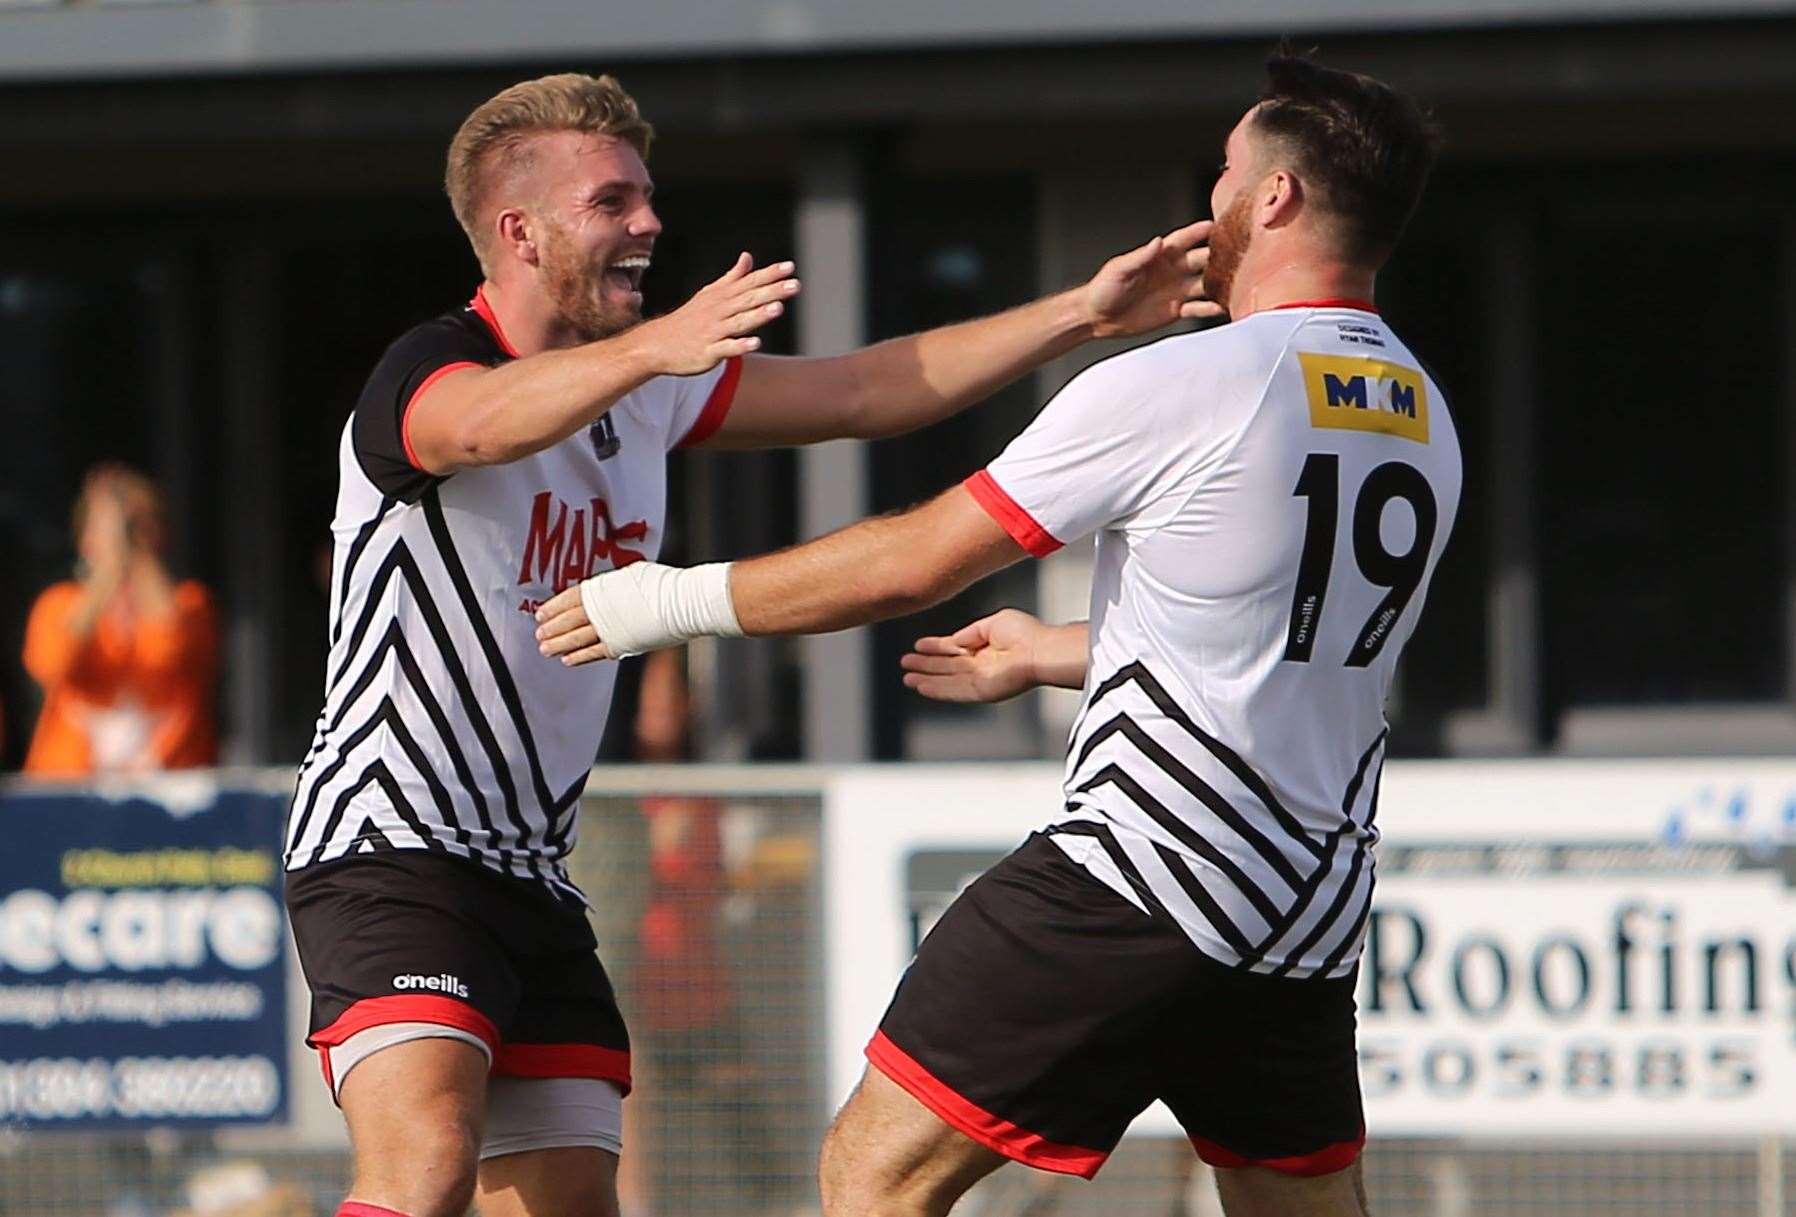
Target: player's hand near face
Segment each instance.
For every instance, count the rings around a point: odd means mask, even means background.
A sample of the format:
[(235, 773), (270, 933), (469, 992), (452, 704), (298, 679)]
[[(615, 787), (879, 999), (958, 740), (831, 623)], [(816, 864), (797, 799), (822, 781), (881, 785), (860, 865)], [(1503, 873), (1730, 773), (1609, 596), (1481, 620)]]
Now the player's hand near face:
[(1204, 297), (1201, 279), (1210, 254), (1207, 243), (1213, 222), (1205, 220), (1180, 228), (1108, 260), (1082, 289), (1094, 337), (1105, 338), (1140, 335), (1182, 319), (1209, 319), (1224, 316), (1224, 307)]
[(1083, 622), (1051, 627), (1019, 609), (1005, 609), (970, 624), (950, 636), (919, 638), (913, 651), (901, 658), (906, 686), (933, 700), (964, 703), (995, 703), (1040, 686), (1079, 688), (1083, 683), (1087, 662), (1087, 625)]
[(557, 444), (589, 426), (619, 399), (660, 375), (694, 375), (713, 369), (723, 360), (757, 350), (761, 342), (752, 332), (780, 315), (799, 287), (792, 262), (780, 262), (757, 270), (746, 252), (721, 277), (702, 288), (679, 309), (616, 334), (573, 347), (546, 350), (490, 368), (465, 362), (426, 382), (407, 407), (402, 427), (407, 459), (421, 471), (444, 477), (462, 468), (511, 463)]
[[(1089, 281), (998, 314), (887, 341), (843, 355), (804, 357), (756, 356), (745, 361), (731, 411), (702, 443), (718, 448), (759, 448), (813, 443), (842, 438), (883, 439), (929, 425), (985, 399), (1013, 380), (1092, 339), (1140, 335), (1183, 320), (1221, 318), (1225, 311), (1203, 295), (1211, 221), (1200, 221), (1157, 237), (1106, 262)], [(766, 320), (751, 303), (748, 317)]]
[(757, 351), (762, 341), (751, 332), (777, 318), (800, 289), (800, 281), (793, 277), (795, 264), (787, 260), (755, 270), (751, 256), (744, 252), (724, 275), (697, 291), (682, 307), (638, 326), (635, 337), (647, 346), (658, 372), (673, 375), (694, 375), (710, 370), (723, 360)]

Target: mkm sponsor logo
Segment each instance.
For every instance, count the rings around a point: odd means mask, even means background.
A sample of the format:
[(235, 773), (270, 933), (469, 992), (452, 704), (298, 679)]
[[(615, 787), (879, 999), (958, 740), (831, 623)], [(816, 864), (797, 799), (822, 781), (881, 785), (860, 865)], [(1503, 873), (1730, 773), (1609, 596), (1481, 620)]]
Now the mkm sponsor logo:
[(1325, 355), (1299, 352), (1313, 427), (1358, 430), (1386, 434), (1424, 444), (1428, 442), (1428, 403), (1425, 379), (1418, 370), (1384, 360), (1352, 356)]

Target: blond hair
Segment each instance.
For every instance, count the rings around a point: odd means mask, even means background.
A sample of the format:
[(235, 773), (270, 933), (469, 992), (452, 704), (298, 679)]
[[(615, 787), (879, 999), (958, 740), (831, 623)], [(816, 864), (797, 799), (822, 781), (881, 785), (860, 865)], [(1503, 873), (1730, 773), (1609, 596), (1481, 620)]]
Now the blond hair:
[(574, 131), (611, 136), (631, 145), (646, 161), (654, 133), (633, 99), (613, 76), (560, 73), (522, 82), (505, 89), (475, 109), (463, 123), (450, 143), (444, 185), (456, 217), (485, 269), (490, 238), (479, 220), (493, 182), (529, 170), (535, 136), (561, 131)]

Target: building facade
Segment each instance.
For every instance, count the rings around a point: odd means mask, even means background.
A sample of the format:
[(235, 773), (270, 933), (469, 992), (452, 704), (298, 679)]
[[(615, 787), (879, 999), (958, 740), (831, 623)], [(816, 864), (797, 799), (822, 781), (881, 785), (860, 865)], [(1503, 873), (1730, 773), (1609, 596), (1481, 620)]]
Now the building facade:
[[(1259, 89), (1259, 63), (1280, 34), (1424, 97), (1447, 128), (1448, 148), (1408, 240), (1380, 283), (1380, 306), (1447, 386), (1467, 450), (1467, 499), (1392, 706), (1396, 743), (1408, 755), (1751, 753), (1796, 749), (1796, 2), (1318, 2), (1073, 4), (671, 3), (639, 9), (562, 0), (415, 0), (18, 4), (0, 14), (0, 614), (8, 759), (16, 762), (34, 706), (16, 659), (29, 600), (72, 561), (67, 516), (82, 470), (99, 458), (125, 458), (156, 475), (172, 498), (177, 566), (213, 584), (228, 627), (221, 704), (230, 761), (297, 760), (321, 696), (325, 617), (319, 553), (328, 538), (337, 433), (367, 370), (398, 332), (470, 296), (479, 274), (440, 192), (442, 152), (467, 110), (507, 83), (550, 70), (615, 71), (661, 131), (652, 163), (666, 227), (649, 283), (650, 307), (669, 308), (747, 248), (763, 259), (796, 256), (807, 290), (769, 349), (821, 353), (996, 309), (1080, 280), (1109, 254), (1204, 214), (1223, 136)], [(1065, 700), (1043, 695), (981, 711), (932, 705), (903, 692), (895, 661), (911, 639), (1008, 603), (1067, 619), (1084, 612), (1082, 552), (1016, 568), (920, 618), (821, 640), (710, 642), (693, 653), (707, 756), (914, 759), (1051, 756), (1064, 741)], [(674, 547), (691, 560), (751, 553), (924, 497), (988, 461), (1092, 349), (942, 426), (899, 440), (766, 454), (682, 454), (675, 471)]]

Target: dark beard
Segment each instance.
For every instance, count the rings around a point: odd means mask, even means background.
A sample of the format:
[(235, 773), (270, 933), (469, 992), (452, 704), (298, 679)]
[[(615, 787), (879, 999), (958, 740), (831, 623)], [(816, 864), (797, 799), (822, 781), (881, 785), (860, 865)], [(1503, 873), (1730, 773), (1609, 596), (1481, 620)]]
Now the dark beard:
[(596, 270), (578, 259), (570, 243), (552, 230), (541, 246), (541, 268), (545, 285), (554, 304), (560, 322), (583, 342), (595, 341), (624, 331), (642, 320), (640, 310), (626, 306), (607, 306), (601, 295), (603, 269)]
[(1236, 275), (1252, 239), (1253, 229), (1248, 215), (1249, 205), (1248, 191), (1242, 190), (1216, 221), (1209, 242), (1210, 255), (1203, 276), (1203, 292), (1210, 300), (1227, 308)]

